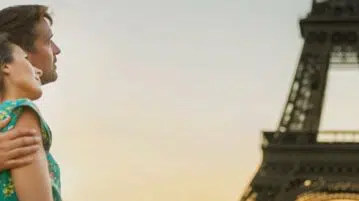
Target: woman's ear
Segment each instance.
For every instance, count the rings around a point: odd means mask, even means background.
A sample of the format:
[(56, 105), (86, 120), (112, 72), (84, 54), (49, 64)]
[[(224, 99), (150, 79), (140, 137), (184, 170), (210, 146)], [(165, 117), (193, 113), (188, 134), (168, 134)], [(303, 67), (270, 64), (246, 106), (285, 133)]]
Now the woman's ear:
[(3, 64), (5, 65), (1, 66), (1, 72), (4, 74), (9, 74), (10, 73), (11, 65), (9, 64)]

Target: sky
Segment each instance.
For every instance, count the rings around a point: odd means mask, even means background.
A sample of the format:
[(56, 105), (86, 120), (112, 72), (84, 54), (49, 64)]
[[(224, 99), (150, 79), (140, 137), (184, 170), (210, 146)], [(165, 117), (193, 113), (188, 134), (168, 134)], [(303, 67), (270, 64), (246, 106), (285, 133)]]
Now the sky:
[[(252, 0), (134, 0), (130, 1), (120, 0), (75, 0), (48, 1), (2, 0), (0, 4), (1, 8), (11, 5), (36, 3), (49, 5), (54, 14), (54, 39), (63, 51), (58, 58), (59, 80), (44, 87), (44, 95), (37, 103), (54, 134), (52, 152), (62, 168), (63, 197), (65, 201), (127, 200), (132, 201), (234, 201), (241, 195), (261, 161), (260, 143), (262, 130), (274, 130), (278, 124), (298, 60), (303, 42), (299, 32), (298, 19), (305, 16), (310, 6), (310, 0), (278, 0), (274, 1)], [(321, 125), (321, 129), (358, 129), (356, 123), (359, 118), (359, 109), (356, 105), (359, 99), (356, 87), (359, 83), (359, 71), (331, 71)]]

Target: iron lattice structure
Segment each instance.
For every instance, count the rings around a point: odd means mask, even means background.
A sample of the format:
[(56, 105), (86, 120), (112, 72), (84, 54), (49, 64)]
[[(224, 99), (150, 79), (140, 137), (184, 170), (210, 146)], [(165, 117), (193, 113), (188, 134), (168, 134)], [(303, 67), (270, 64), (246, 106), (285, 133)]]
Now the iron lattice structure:
[(353, 131), (334, 131), (320, 132), (319, 128), (323, 103), (325, 96), (328, 72), (334, 63), (339, 68), (356, 65), (358, 69), (359, 53), (359, 0), (313, 0), (310, 13), (304, 18), (299, 21), (301, 34), (304, 40), (302, 51), (290, 91), (277, 130), (263, 133), (262, 151), (263, 155), (262, 163), (248, 187), (239, 201), (304, 201), (314, 200), (318, 201), (342, 199), (351, 200), (359, 200), (359, 153), (359, 132)]

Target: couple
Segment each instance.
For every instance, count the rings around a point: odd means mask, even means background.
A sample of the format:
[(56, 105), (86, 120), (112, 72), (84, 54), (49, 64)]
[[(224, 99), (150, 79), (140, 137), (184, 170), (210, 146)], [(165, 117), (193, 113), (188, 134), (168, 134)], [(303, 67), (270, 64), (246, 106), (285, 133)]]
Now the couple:
[(56, 81), (57, 77), (55, 62), (60, 50), (52, 40), (52, 32), (51, 27), (52, 19), (47, 10), (47, 6), (37, 5), (23, 5), (10, 7), (0, 10), (0, 134), (0, 201), (61, 201), (60, 190), (60, 176), (59, 167), (49, 151), (52, 138), (50, 129), (41, 116), (37, 108), (32, 101), (40, 98), (42, 94), (41, 85)]

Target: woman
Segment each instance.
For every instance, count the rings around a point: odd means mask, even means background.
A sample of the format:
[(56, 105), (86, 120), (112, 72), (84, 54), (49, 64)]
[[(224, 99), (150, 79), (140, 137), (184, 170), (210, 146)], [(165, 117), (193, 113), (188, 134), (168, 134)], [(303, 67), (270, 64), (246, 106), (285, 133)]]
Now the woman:
[(38, 137), (42, 139), (43, 143), (40, 149), (36, 154), (34, 162), (26, 166), (4, 171), (0, 173), (0, 200), (5, 201), (61, 201), (60, 192), (60, 174), (58, 165), (52, 156), (49, 152), (52, 137), (50, 129), (41, 116), (36, 106), (32, 101), (42, 97), (42, 91), (40, 78), (42, 74), (41, 70), (34, 68), (27, 59), (26, 53), (18, 46), (8, 41), (6, 34), (0, 34), (0, 120), (10, 116), (12, 121), (2, 131), (9, 130), (13, 128), (25, 129), (34, 128), (38, 131)]

